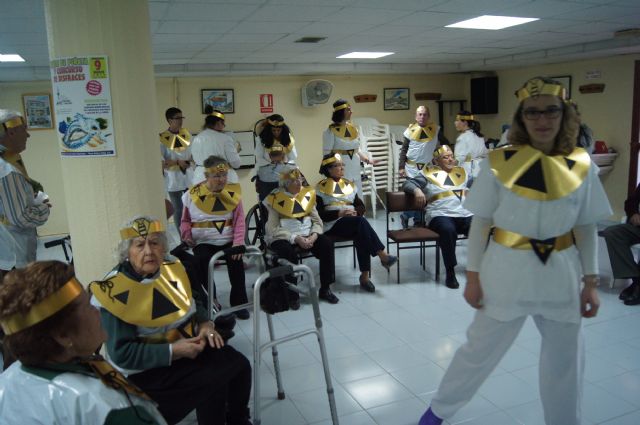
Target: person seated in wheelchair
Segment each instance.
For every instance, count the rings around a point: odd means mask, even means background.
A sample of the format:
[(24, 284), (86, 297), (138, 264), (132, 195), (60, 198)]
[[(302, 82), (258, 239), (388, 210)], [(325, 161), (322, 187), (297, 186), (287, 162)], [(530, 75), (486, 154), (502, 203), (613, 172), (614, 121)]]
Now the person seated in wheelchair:
[[(280, 258), (286, 259), (294, 264), (298, 262), (298, 253), (296, 248), (309, 251), (319, 260), (320, 272), (320, 283), (319, 298), (333, 304), (339, 301), (338, 297), (333, 294), (330, 288), (335, 279), (335, 265), (333, 241), (323, 233), (323, 223), (316, 209), (316, 191), (311, 187), (303, 185), (303, 177), (299, 169), (294, 166), (290, 166), (287, 170), (280, 175), (279, 188), (271, 192), (262, 203), (267, 207), (268, 215), (265, 230), (265, 239), (270, 249)], [(290, 290), (290, 307), (295, 310), (300, 306), (298, 294)], [(287, 278), (288, 283), (296, 284), (296, 280), (292, 275)]]
[(6, 334), (4, 342), (18, 360), (0, 375), (0, 422), (5, 425), (30, 424), (112, 424), (116, 423), (139, 424), (167, 424), (147, 395), (133, 385), (100, 356), (95, 354), (107, 337), (96, 308), (90, 305), (90, 297), (76, 277), (72, 266), (58, 261), (40, 261), (8, 273), (0, 290), (0, 324)]
[(195, 408), (198, 424), (239, 425), (250, 425), (248, 404), (251, 390), (252, 376), (250, 363), (244, 355), (225, 343), (214, 323), (208, 320), (206, 296), (200, 284), (192, 283), (189, 273), (180, 261), (167, 255), (167, 237), (163, 224), (148, 216), (136, 216), (120, 230), (121, 240), (118, 247), (119, 263), (103, 280), (91, 282), (92, 304), (100, 309), (101, 323), (108, 335), (105, 352), (108, 360), (156, 402), (160, 411), (168, 423), (176, 424)]
[(255, 157), (256, 155), (256, 190), (258, 193), (259, 201), (263, 201), (266, 196), (278, 187), (279, 174), (284, 170), (285, 164), (290, 164), (294, 165), (297, 158), (297, 154), (295, 146), (295, 141), (288, 126), (285, 122), (283, 116), (274, 113), (265, 119), (256, 144)]
[[(244, 213), (241, 198), (241, 186), (237, 183), (227, 183), (227, 174), (230, 166), (222, 157), (210, 156), (204, 162), (205, 181), (195, 185), (183, 195), (182, 201), (184, 206), (180, 227), (182, 240), (193, 249), (194, 256), (193, 263), (201, 283), (206, 284), (209, 272), (209, 260), (218, 252), (232, 247), (244, 245), (245, 229)], [(242, 254), (227, 254), (225, 257), (229, 279), (231, 285), (230, 306), (240, 305), (248, 302), (245, 284), (245, 275)], [(245, 320), (249, 318), (249, 311), (244, 309), (234, 313), (238, 318)]]
[(397, 262), (397, 257), (388, 254), (375, 231), (364, 216), (365, 210), (365, 205), (358, 195), (356, 185), (350, 180), (344, 178), (345, 165), (339, 153), (324, 155), (319, 172), (326, 177), (316, 185), (317, 203), (317, 209), (324, 224), (324, 235), (352, 239), (355, 245), (361, 274), (359, 280), (361, 288), (368, 292), (375, 292), (375, 287), (369, 278), (371, 267), (371, 257), (379, 256), (382, 266), (388, 269)]
[(446, 270), (446, 286), (455, 289), (459, 287), (454, 268), (457, 264), (455, 251), (458, 234), (468, 235), (471, 221), (472, 213), (464, 208), (463, 204), (466, 194), (469, 177), (464, 168), (457, 165), (451, 149), (448, 145), (443, 145), (434, 151), (433, 158), (434, 166), (423, 168), (419, 174), (404, 182), (403, 189), (406, 194), (414, 195), (418, 204), (425, 207), (425, 222), (429, 228), (439, 234), (439, 242)]

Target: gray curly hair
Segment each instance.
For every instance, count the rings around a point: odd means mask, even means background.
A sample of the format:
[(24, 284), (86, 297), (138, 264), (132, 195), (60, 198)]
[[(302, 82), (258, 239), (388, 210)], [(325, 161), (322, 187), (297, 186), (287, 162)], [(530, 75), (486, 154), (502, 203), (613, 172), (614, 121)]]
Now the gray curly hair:
[[(117, 260), (119, 264), (127, 260), (129, 254), (129, 249), (135, 237), (133, 238), (125, 239), (120, 241), (117, 248)], [(125, 223), (122, 227), (122, 229), (131, 228), (137, 220), (157, 221), (156, 217), (142, 215), (134, 216), (134, 217)], [(165, 252), (165, 257), (168, 249), (168, 242), (165, 230), (160, 232), (156, 232), (159, 236), (159, 242), (163, 245)]]

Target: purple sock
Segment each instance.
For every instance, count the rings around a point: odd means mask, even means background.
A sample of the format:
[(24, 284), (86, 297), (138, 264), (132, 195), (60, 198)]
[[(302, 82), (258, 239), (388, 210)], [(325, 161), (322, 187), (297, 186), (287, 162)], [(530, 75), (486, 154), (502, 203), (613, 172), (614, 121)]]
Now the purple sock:
[(440, 418), (435, 415), (431, 409), (430, 407), (423, 415), (420, 419), (419, 424), (417, 425), (441, 425), (443, 421), (444, 420)]

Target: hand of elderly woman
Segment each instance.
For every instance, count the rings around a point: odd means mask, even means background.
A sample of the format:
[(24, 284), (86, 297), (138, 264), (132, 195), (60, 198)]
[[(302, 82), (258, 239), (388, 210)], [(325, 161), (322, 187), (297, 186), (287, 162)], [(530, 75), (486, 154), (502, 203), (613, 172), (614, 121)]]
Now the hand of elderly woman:
[(191, 338), (185, 339), (181, 339), (171, 344), (172, 352), (172, 362), (181, 358), (188, 358), (193, 359), (199, 355), (203, 350), (205, 346), (204, 340), (199, 336)]
[(467, 283), (464, 292), (464, 297), (468, 304), (474, 308), (478, 309), (482, 308), (482, 303), (483, 293), (480, 282), (479, 277), (479, 273), (472, 271), (467, 271)]
[(202, 339), (203, 341), (207, 341), (212, 348), (221, 348), (224, 346), (224, 342), (220, 334), (216, 331), (213, 322), (206, 322), (200, 323), (198, 337)]

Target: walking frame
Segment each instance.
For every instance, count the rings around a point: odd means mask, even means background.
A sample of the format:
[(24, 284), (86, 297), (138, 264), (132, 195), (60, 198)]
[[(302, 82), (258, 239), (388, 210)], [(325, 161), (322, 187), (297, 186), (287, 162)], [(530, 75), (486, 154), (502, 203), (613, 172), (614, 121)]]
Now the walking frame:
[[(332, 420), (333, 425), (339, 425), (334, 392), (331, 379), (319, 305), (318, 290), (311, 269), (305, 265), (295, 265), (283, 259), (278, 260), (280, 266), (265, 271), (266, 267), (262, 251), (257, 246), (237, 246), (218, 252), (210, 259), (208, 278), (208, 310), (210, 321), (220, 316), (244, 309), (251, 309), (253, 313), (253, 363), (252, 367), (254, 396), (253, 425), (261, 425), (260, 386), (260, 369), (262, 355), (267, 349), (271, 349), (277, 386), (277, 399), (282, 400), (286, 398), (282, 382), (278, 354), (277, 345), (312, 334), (316, 335), (320, 350)], [(303, 281), (307, 281), (309, 285), (307, 290), (288, 284), (288, 289), (309, 297), (313, 310), (315, 327), (299, 331), (280, 338), (275, 337), (271, 315), (266, 313), (270, 341), (260, 345), (260, 318), (261, 314), (260, 301), (260, 288), (267, 279), (282, 278), (289, 274), (303, 275)], [(214, 270), (215, 263), (227, 254), (243, 254), (244, 258), (257, 264), (261, 273), (254, 284), (253, 291), (253, 302), (218, 310), (214, 302), (215, 287)]]

